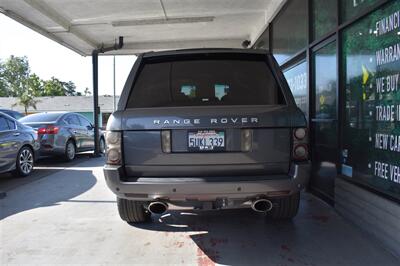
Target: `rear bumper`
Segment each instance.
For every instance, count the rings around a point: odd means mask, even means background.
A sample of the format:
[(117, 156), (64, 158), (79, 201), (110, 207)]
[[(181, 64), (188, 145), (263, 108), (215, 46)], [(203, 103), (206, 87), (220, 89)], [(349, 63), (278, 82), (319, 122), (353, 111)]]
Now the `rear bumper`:
[(40, 145), (40, 149), (39, 151), (41, 156), (48, 156), (57, 155), (61, 155), (65, 153), (65, 147), (63, 146), (57, 146), (53, 143), (55, 142), (44, 141), (41, 141)]
[(288, 175), (270, 175), (263, 177), (252, 177), (244, 178), (234, 177), (214, 178), (210, 177), (200, 178), (138, 178), (133, 182), (125, 182), (120, 180), (124, 173), (122, 166), (105, 165), (104, 169), (104, 173), (107, 185), (117, 197), (135, 200), (149, 201), (157, 199), (164, 199), (170, 201), (214, 201), (219, 199), (238, 200), (249, 199), (260, 196), (269, 197), (288, 195), (292, 194), (301, 190), (308, 185), (310, 173), (310, 162), (304, 163), (292, 164)]

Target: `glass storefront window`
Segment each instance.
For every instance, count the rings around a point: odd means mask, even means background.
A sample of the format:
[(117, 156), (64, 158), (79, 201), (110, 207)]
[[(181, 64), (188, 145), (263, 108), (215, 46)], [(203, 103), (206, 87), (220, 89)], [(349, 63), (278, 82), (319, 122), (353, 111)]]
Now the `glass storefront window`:
[[(379, 2), (383, 2), (383, 0), (340, 0), (341, 14), (341, 18), (342, 22), (345, 22), (355, 17), (363, 12), (368, 8)], [(326, 1), (322, 1), (320, 2), (324, 2)]]
[(267, 28), (257, 40), (253, 47), (253, 48), (260, 49), (264, 49), (269, 50), (269, 28)]
[(342, 174), (391, 196), (400, 199), (400, 1), (394, 1), (392, 4), (371, 14), (343, 31), (342, 67), (343, 71), (341, 79), (345, 81), (345, 112)]
[(307, 119), (308, 117), (308, 89), (307, 66), (307, 62), (303, 60), (303, 61), (288, 69), (284, 70), (284, 74), (289, 86), (291, 90), (297, 105), (304, 113)]
[(323, 0), (325, 1), (317, 0), (312, 0), (312, 14), (313, 24), (312, 26), (313, 40), (317, 40), (325, 34), (335, 29), (337, 22), (337, 0)]
[(273, 23), (273, 42), (272, 46), (273, 54), (280, 65), (301, 50), (305, 48), (307, 44), (307, 0), (291, 0), (278, 16)]
[(337, 117), (336, 99), (337, 97), (336, 93), (337, 89), (336, 62), (336, 43), (334, 42), (329, 44), (315, 53), (313, 57), (315, 78), (313, 86), (315, 89), (315, 118), (320, 119), (336, 119)]
[(327, 44), (322, 48), (315, 51), (312, 55), (313, 81), (312, 85), (315, 95), (313, 105), (313, 114), (311, 127), (313, 132), (312, 147), (313, 174), (310, 183), (313, 189), (323, 194), (330, 199), (334, 199), (334, 183), (337, 172), (336, 164), (337, 160), (338, 134), (337, 109), (337, 64), (336, 41)]

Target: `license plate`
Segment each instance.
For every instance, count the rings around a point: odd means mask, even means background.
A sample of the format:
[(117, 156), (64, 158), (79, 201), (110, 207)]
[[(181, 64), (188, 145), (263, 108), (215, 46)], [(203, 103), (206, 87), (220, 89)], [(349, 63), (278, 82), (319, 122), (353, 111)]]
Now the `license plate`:
[(196, 131), (188, 131), (188, 151), (221, 151), (225, 150), (225, 131), (209, 130), (200, 130)]

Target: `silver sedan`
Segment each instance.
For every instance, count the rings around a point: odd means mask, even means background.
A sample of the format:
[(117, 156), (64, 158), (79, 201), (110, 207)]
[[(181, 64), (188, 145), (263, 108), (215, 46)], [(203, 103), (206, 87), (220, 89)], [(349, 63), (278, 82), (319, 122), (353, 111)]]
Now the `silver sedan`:
[(0, 173), (11, 172), (16, 176), (28, 176), (33, 170), (35, 158), (39, 150), (38, 136), (33, 129), (20, 123), (10, 116), (4, 113), (0, 112)]
[[(94, 150), (95, 141), (94, 138), (94, 128), (90, 121), (80, 114), (68, 112), (45, 112), (26, 116), (20, 119), (19, 122), (32, 127), (37, 131), (39, 137), (40, 147), (40, 155), (49, 156), (63, 156), (65, 160), (72, 161), (75, 157), (76, 153)], [(99, 131), (99, 142), (100, 152), (103, 153), (105, 149), (105, 141), (103, 135)]]

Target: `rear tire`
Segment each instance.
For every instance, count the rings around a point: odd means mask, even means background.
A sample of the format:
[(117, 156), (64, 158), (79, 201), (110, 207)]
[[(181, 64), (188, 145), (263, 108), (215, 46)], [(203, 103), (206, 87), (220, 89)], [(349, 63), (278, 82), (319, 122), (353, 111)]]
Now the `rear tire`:
[(29, 147), (25, 146), (19, 150), (16, 160), (16, 169), (11, 174), (15, 177), (25, 177), (29, 175), (30, 175), (33, 170), (34, 166), (34, 155), (32, 151)]
[(106, 149), (106, 145), (105, 141), (103, 137), (101, 137), (99, 143), (99, 153), (101, 154), (105, 154)]
[(274, 219), (291, 219), (295, 217), (297, 215), (299, 207), (300, 197), (300, 192), (298, 192), (290, 196), (282, 198), (280, 198), (274, 201), (274, 206), (271, 211), (267, 213), (269, 217), (273, 218)]
[(76, 147), (74, 141), (70, 139), (70, 140), (67, 141), (65, 148), (64, 159), (68, 162), (73, 161), (75, 159), (76, 153)]
[(119, 214), (122, 220), (123, 220), (129, 223), (141, 223), (146, 222), (150, 220), (151, 215), (144, 207), (143, 202), (136, 201), (119, 198), (117, 198), (117, 202)]

